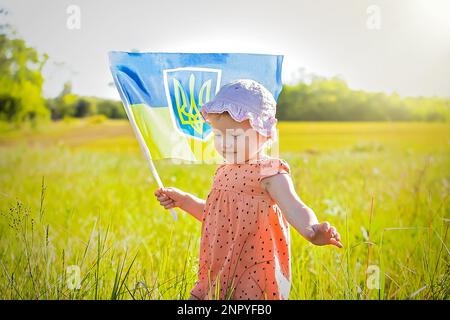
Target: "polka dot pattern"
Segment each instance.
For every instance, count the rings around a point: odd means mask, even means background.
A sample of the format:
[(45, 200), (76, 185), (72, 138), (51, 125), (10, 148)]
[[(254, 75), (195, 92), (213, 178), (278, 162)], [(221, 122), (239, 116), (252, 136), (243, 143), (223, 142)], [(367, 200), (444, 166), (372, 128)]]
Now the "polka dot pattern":
[(289, 165), (282, 159), (271, 158), (259, 160), (255, 163), (235, 164), (220, 164), (215, 173), (213, 185), (211, 190), (207, 197), (202, 219), (202, 229), (200, 243), (200, 251), (198, 279), (190, 293), (202, 299), (216, 299), (215, 292), (219, 292), (219, 299), (246, 300), (268, 300), (288, 299), (291, 281), (290, 252), (290, 240), (289, 225), (279, 208), (267, 192), (261, 186), (261, 182), (264, 178), (279, 174), (290, 174)]

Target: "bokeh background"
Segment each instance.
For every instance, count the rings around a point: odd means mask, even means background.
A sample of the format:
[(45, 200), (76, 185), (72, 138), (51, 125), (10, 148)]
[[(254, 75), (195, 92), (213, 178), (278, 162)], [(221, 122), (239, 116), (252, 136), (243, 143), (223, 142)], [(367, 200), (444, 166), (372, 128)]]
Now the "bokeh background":
[[(186, 299), (196, 279), (201, 224), (179, 208), (179, 222), (174, 222), (169, 212), (160, 207), (153, 194), (157, 186), (135, 139), (108, 69), (107, 51), (230, 52), (284, 54), (283, 89), (278, 101), (280, 156), (290, 164), (297, 193), (316, 213), (321, 221), (331, 221), (342, 234), (344, 249), (312, 246), (292, 229), (292, 288), (290, 299), (449, 299), (448, 245), (450, 157), (450, 2), (442, 0), (353, 1), (171, 1), (46, 1), (0, 0), (0, 299)], [(212, 183), (215, 165), (176, 165), (163, 160), (155, 162), (165, 186), (173, 186), (205, 198)]]

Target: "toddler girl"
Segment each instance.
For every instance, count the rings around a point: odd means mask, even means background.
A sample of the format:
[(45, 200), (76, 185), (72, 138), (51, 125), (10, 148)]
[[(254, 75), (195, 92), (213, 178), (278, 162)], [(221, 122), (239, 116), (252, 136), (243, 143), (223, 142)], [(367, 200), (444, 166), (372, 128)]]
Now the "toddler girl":
[(340, 236), (336, 229), (327, 222), (319, 223), (312, 209), (303, 203), (295, 191), (288, 164), (282, 159), (268, 157), (263, 149), (276, 135), (276, 103), (271, 93), (261, 83), (248, 79), (239, 79), (223, 86), (212, 101), (205, 103), (201, 108), (202, 117), (213, 127), (215, 147), (225, 160), (217, 166), (211, 191), (208, 195), (206, 201), (173, 187), (156, 189), (155, 195), (162, 206), (167, 209), (178, 207), (187, 212), (202, 222), (198, 279), (190, 292), (192, 300), (217, 299), (288, 299), (291, 286), (290, 225), (294, 227), (304, 238), (316, 245), (334, 245), (341, 248)]

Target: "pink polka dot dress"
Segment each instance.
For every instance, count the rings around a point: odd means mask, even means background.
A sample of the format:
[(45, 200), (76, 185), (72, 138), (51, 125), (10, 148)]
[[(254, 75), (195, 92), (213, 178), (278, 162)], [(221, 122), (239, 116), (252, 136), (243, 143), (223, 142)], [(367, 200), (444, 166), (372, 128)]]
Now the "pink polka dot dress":
[(260, 185), (262, 179), (280, 173), (290, 173), (290, 168), (284, 160), (273, 158), (259, 160), (253, 163), (233, 164), (220, 164), (216, 171), (211, 191), (207, 197), (202, 219), (198, 279), (190, 293), (201, 300), (221, 299), (242, 300), (277, 300), (288, 299), (291, 286), (290, 247), (290, 232), (289, 225), (276, 203)]

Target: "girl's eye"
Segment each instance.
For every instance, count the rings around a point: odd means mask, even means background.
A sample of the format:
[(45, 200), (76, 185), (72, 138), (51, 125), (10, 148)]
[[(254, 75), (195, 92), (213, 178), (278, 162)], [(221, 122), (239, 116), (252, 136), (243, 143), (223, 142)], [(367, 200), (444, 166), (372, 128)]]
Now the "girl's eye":
[[(226, 133), (225, 136), (234, 139), (240, 136), (242, 134), (236, 134)], [(214, 135), (218, 137), (223, 136), (222, 132), (218, 130), (213, 130)]]

